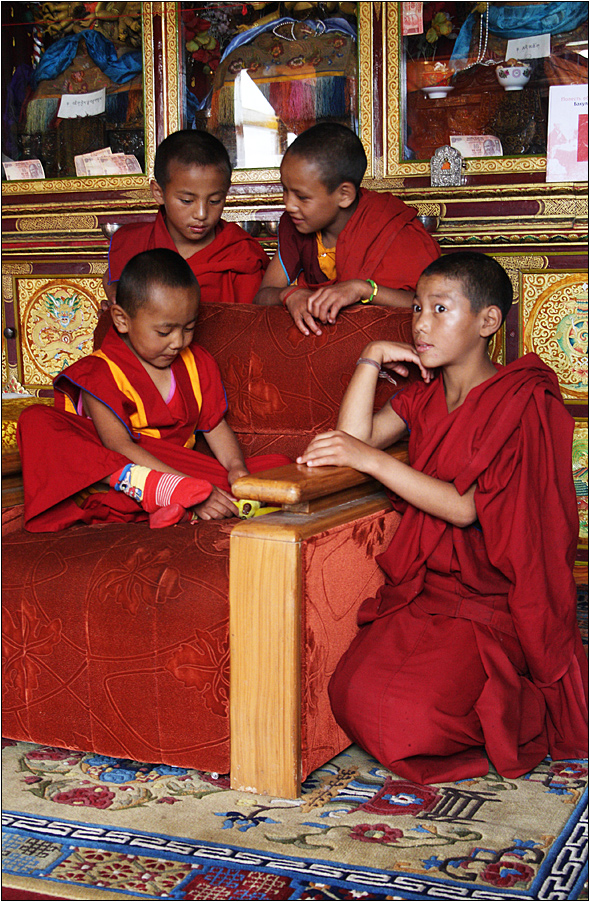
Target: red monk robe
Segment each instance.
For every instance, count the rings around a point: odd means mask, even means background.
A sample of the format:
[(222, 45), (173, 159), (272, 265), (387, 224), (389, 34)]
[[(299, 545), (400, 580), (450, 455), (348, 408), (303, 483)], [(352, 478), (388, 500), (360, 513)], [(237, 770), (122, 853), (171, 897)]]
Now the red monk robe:
[[(217, 364), (208, 351), (194, 343), (185, 349), (171, 365), (177, 388), (170, 404), (165, 402), (137, 357), (111, 326), (99, 350), (71, 365), (54, 380), (55, 408), (38, 405), (26, 409), (19, 419), (17, 434), (23, 469), (25, 527), (32, 532), (56, 531), (77, 523), (144, 521), (149, 517), (136, 501), (104, 485), (93, 485), (129, 463), (124, 456), (103, 446), (91, 419), (78, 414), (81, 389), (93, 394), (115, 413), (136, 441), (158, 459), (187, 475), (206, 480), (228, 492), (227, 472), (216, 459), (193, 450), (196, 431), (208, 432), (220, 423), (227, 409), (227, 401)], [(274, 454), (245, 459), (250, 473), (288, 464), (289, 458)]]
[[(416, 210), (406, 205), (392, 194), (360, 189), (358, 206), (337, 239), (336, 248), (336, 262), (337, 282), (355, 279), (372, 279), (379, 285), (393, 289), (413, 291), (424, 268), (441, 254), (438, 243), (429, 235), (417, 219)], [(299, 284), (311, 287), (329, 281), (319, 266), (316, 234), (299, 234), (287, 212), (280, 219), (278, 238), (278, 254), (289, 283), (293, 282), (299, 277)]]
[[(236, 224), (220, 220), (215, 232), (215, 238), (210, 244), (187, 259), (188, 263), (198, 280), (200, 288), (200, 298), (202, 303), (250, 303), (257, 292), (269, 262), (269, 258), (259, 243)], [(117, 230), (112, 238), (109, 251), (109, 283), (117, 282), (125, 265), (134, 255), (143, 251), (162, 247), (178, 251), (166, 226), (165, 217), (160, 208), (153, 222), (127, 224)]]
[(555, 374), (532, 353), (499, 370), (498, 374), (472, 390), (461, 407), (448, 414), (441, 375), (430, 384), (416, 383), (392, 399), (393, 408), (409, 426), (409, 457), (414, 468), (455, 485), (462, 495), (474, 482), (478, 523), (461, 529), (394, 498), (394, 505), (404, 516), (388, 550), (378, 558), (387, 579), (377, 598), (366, 600), (359, 610), (360, 631), (332, 677), (330, 694), (336, 718), (347, 734), (395, 773), (419, 783), (450, 781), (486, 774), (489, 759), (500, 774), (513, 779), (535, 767), (548, 753), (555, 759), (587, 756), (587, 661), (576, 620), (576, 589), (572, 574), (579, 526), (571, 466), (573, 420), (562, 403)]

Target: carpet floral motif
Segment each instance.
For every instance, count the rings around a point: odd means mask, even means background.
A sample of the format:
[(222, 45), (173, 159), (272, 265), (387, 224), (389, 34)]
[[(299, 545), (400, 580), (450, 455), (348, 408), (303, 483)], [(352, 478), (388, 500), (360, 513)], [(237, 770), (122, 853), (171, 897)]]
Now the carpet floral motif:
[[(532, 890), (562, 828), (582, 799), (588, 774), (587, 761), (544, 762), (520, 780), (506, 780), (492, 771), (482, 778), (424, 787), (396, 777), (354, 746), (308, 777), (299, 800), (285, 800), (231, 791), (228, 776), (10, 741), (22, 800), (18, 810), (29, 810), (24, 794), (33, 795), (50, 815), (109, 824), (108, 815), (142, 809), (156, 825), (158, 806), (185, 809), (216, 843), (228, 842), (228, 848), (244, 847), (314, 860), (359, 862), (424, 879), (433, 877), (457, 885), (527, 893)], [(194, 864), (140, 854), (126, 856), (112, 848), (74, 847), (52, 864), (51, 879), (155, 896), (188, 899), (291, 899), (358, 898), (364, 895), (334, 894), (334, 887), (314, 880), (305, 884), (305, 893), (294, 895), (291, 880), (248, 868), (199, 867)], [(532, 803), (535, 816), (526, 815)], [(372, 898), (397, 898), (390, 894)]]

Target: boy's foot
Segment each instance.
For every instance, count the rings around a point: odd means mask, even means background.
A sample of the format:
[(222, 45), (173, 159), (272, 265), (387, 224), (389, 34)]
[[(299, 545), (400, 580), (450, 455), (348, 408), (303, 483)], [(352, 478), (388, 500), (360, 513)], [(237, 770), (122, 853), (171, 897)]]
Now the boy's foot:
[(151, 515), (162, 508), (178, 505), (187, 510), (205, 500), (212, 492), (212, 485), (207, 480), (161, 472), (136, 464), (128, 464), (110, 477), (110, 484), (116, 491), (120, 491), (132, 498)]
[(162, 507), (149, 515), (149, 528), (162, 528), (174, 525), (184, 520), (188, 521), (191, 515), (181, 504), (175, 503), (166, 507)]

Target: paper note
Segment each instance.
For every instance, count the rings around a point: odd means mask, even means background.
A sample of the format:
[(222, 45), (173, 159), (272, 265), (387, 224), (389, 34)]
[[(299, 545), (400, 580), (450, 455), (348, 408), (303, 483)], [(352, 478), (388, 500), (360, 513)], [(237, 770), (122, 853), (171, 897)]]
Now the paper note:
[(542, 34), (540, 35), (511, 39), (507, 41), (505, 60), (508, 61), (512, 59), (521, 61), (528, 59), (547, 57), (551, 55), (551, 34)]
[(7, 180), (45, 179), (45, 173), (41, 161), (37, 159), (31, 159), (23, 161), (7, 161), (2, 164), (4, 168)]
[(103, 88), (98, 91), (84, 94), (62, 94), (57, 116), (64, 119), (71, 118), (75, 118), (98, 115), (106, 111), (106, 89)]
[(424, 30), (423, 19), (423, 2), (402, 2), (402, 33), (404, 36), (418, 34), (422, 34)]
[(588, 85), (556, 85), (549, 88), (547, 167), (546, 178), (547, 182), (587, 181), (589, 160), (588, 151)]
[(466, 136), (450, 136), (450, 145), (458, 150), (463, 157), (479, 157), (502, 156), (503, 151), (500, 139), (492, 135), (470, 135)]

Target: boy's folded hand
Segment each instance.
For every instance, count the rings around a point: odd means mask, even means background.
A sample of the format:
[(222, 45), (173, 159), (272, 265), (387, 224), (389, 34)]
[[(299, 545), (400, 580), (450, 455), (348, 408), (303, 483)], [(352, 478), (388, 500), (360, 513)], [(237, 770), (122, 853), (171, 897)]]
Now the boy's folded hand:
[(194, 506), (192, 509), (199, 519), (208, 520), (229, 518), (238, 516), (238, 508), (235, 499), (228, 493), (219, 487), (213, 486), (213, 490), (206, 500), (200, 504)]
[(308, 299), (307, 309), (314, 317), (324, 323), (334, 323), (338, 313), (342, 308), (352, 305), (367, 296), (364, 292), (367, 287), (367, 283), (360, 280), (351, 280), (319, 288), (310, 295)]
[(323, 332), (308, 309), (308, 299), (311, 292), (307, 289), (300, 289), (290, 294), (286, 300), (285, 305), (289, 311), (297, 328), (305, 335), (309, 335), (310, 331), (319, 336)]

